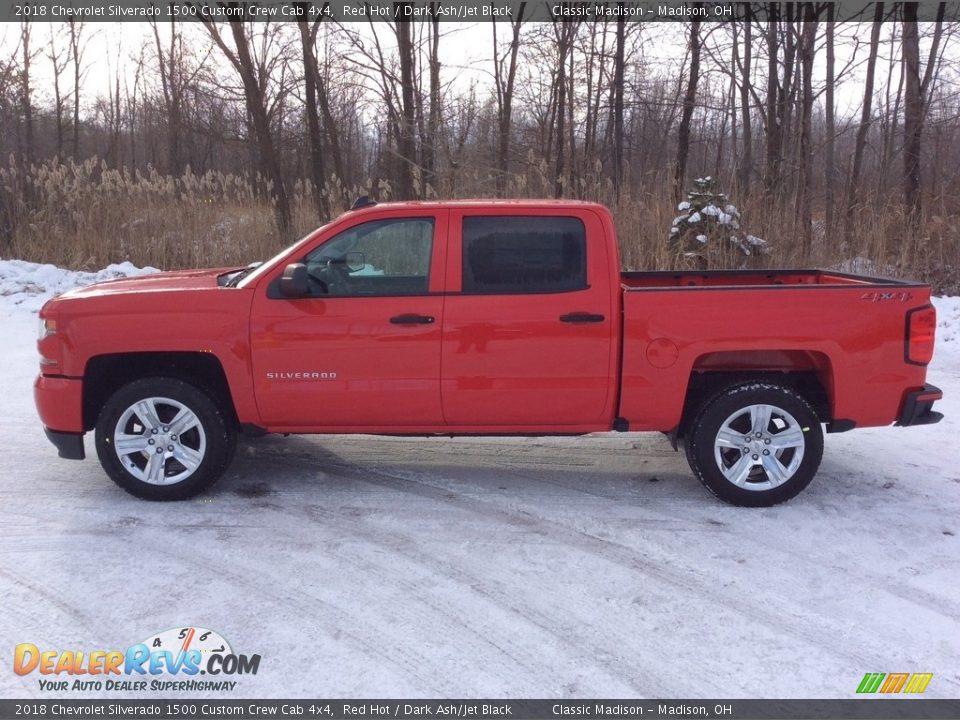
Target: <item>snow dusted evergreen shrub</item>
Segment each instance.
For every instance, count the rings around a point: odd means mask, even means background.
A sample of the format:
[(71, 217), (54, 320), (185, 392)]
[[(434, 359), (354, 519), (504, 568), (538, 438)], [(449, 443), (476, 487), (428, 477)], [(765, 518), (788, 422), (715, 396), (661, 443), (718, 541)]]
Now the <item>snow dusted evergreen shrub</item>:
[(673, 219), (669, 239), (682, 265), (700, 268), (744, 266), (751, 260), (769, 252), (769, 247), (765, 240), (745, 232), (741, 226), (741, 216), (738, 208), (729, 202), (726, 195), (716, 190), (716, 182), (711, 176), (694, 179), (695, 189), (689, 192), (686, 199), (678, 205), (679, 215)]

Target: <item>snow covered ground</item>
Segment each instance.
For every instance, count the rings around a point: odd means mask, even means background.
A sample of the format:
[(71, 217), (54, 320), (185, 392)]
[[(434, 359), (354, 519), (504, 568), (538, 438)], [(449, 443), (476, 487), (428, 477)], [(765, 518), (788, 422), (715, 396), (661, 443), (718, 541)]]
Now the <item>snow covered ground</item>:
[[(960, 457), (960, 298), (938, 300), (940, 342), (928, 378), (946, 391), (944, 423), (911, 429), (870, 429), (829, 437), (819, 477), (798, 499), (774, 509), (746, 510), (720, 504), (692, 477), (684, 461), (658, 434), (523, 440), (269, 437), (243, 443), (228, 474), (212, 492), (187, 503), (151, 504), (122, 493), (100, 470), (89, 436), (86, 462), (60, 460), (43, 435), (32, 404), (37, 306), (52, 291), (95, 278), (0, 261), (0, 314), (3, 405), (0, 414), (0, 642), (8, 663), (17, 642), (64, 650), (122, 649), (162, 630), (190, 625), (215, 629), (240, 653), (263, 655), (258, 675), (241, 677), (234, 693), (209, 693), (215, 697), (432, 696), (475, 697), (852, 697), (865, 672), (933, 672), (926, 697), (960, 697)], [(36, 673), (22, 677), (0, 667), (0, 697), (40, 696)]]

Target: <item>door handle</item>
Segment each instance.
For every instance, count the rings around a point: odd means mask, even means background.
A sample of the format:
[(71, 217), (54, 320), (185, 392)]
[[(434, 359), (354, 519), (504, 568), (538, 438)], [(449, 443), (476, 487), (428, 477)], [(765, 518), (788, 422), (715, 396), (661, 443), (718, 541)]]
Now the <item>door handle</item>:
[(415, 314), (403, 314), (390, 318), (390, 323), (395, 324), (432, 324), (434, 321), (434, 317)]
[(601, 314), (596, 314), (581, 312), (575, 312), (559, 316), (560, 321), (566, 323), (580, 324), (585, 323), (599, 323), (605, 321), (605, 316)]

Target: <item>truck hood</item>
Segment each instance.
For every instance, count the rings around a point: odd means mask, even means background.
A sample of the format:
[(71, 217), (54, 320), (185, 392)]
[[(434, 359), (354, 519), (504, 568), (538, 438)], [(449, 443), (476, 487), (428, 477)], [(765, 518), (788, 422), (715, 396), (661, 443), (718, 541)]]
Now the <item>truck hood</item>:
[(106, 281), (68, 291), (55, 299), (66, 300), (136, 293), (182, 291), (204, 289), (216, 287), (218, 276), (231, 271), (235, 271), (239, 268), (228, 267), (224, 268), (155, 273), (152, 274)]

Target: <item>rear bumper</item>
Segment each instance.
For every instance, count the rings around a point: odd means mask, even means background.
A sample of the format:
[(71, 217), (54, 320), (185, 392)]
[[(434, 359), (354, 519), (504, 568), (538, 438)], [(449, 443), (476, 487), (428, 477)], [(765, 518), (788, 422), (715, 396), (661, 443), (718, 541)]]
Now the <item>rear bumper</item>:
[(81, 460), (85, 459), (85, 454), (83, 440), (83, 433), (73, 433), (54, 431), (44, 427), (44, 431), (47, 437), (56, 447), (58, 451), (59, 457), (67, 459)]
[(927, 383), (923, 389), (908, 392), (905, 397), (902, 410), (895, 424), (902, 427), (933, 424), (938, 423), (943, 418), (943, 414), (932, 410), (933, 405), (935, 401), (942, 399), (943, 394), (940, 389)]

